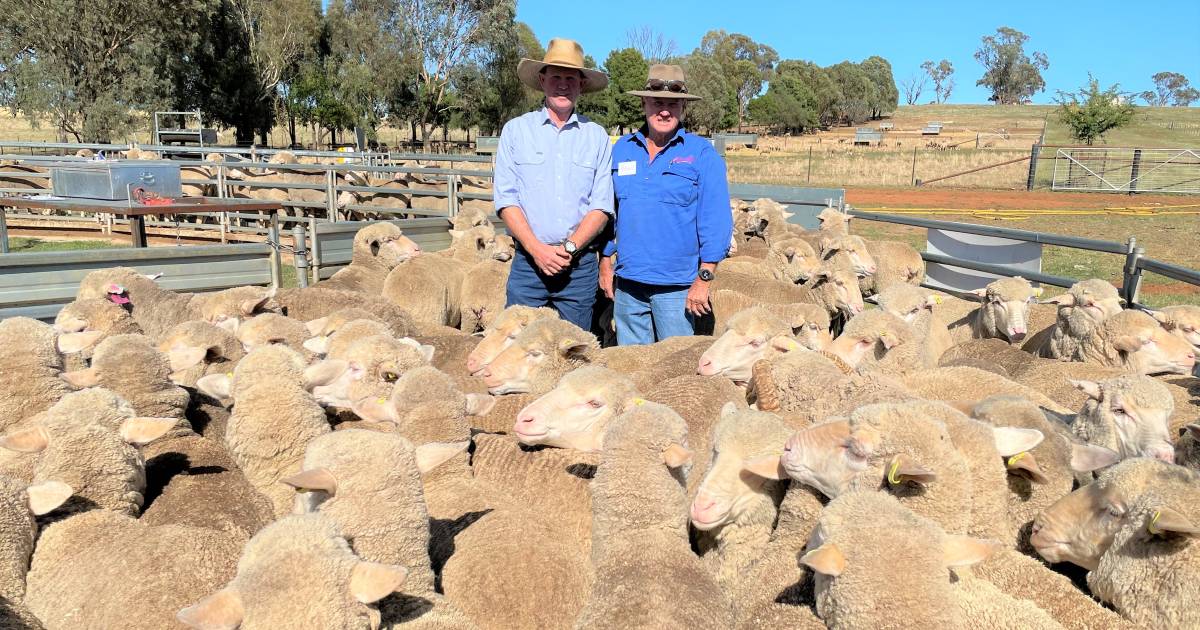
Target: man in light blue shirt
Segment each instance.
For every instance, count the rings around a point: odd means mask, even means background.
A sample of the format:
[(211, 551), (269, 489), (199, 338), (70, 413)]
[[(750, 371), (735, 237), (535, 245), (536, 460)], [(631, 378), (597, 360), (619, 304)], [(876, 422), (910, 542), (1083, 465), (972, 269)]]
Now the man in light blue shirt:
[(517, 70), (522, 82), (545, 93), (545, 107), (509, 121), (503, 128), (495, 162), (494, 207), (518, 245), (507, 284), (507, 305), (551, 306), (565, 319), (589, 331), (598, 284), (598, 261), (592, 242), (613, 213), (610, 140), (605, 129), (574, 112), (580, 93), (599, 91), (607, 85), (607, 77), (599, 71), (584, 68), (582, 47), (570, 40), (553, 39), (543, 60), (522, 59)]

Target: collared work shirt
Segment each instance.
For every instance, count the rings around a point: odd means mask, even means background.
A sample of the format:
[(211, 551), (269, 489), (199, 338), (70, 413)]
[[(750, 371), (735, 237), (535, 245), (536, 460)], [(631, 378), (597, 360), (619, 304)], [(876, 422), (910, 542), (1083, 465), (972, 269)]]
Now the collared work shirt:
[(611, 172), (611, 144), (608, 134), (601, 126), (574, 112), (561, 129), (552, 122), (546, 108), (510, 120), (503, 128), (495, 161), (494, 182), (494, 205), (498, 214), (505, 207), (516, 206), (521, 208), (536, 238), (543, 243), (559, 243), (571, 235), (586, 214), (593, 209), (613, 215), (613, 194)]
[(725, 163), (708, 141), (681, 128), (651, 162), (643, 130), (619, 138), (613, 148), (612, 157), (613, 178), (617, 202), (615, 242), (606, 245), (605, 254), (617, 253), (615, 272), (619, 277), (654, 285), (689, 285), (696, 279), (700, 262), (715, 263), (725, 258), (733, 233)]

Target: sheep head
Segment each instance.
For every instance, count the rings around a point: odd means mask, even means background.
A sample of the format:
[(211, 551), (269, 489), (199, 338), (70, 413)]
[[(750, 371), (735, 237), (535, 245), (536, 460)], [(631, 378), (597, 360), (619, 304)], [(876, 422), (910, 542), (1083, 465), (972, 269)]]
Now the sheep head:
[(822, 259), (829, 260), (838, 256), (843, 257), (858, 277), (872, 276), (877, 270), (876, 262), (866, 246), (866, 242), (860, 237), (846, 234), (822, 237), (820, 245)]
[(623, 374), (598, 366), (585, 366), (563, 376), (556, 387), (528, 405), (518, 413), (513, 432), (522, 443), (532, 445), (544, 445), (588, 451), (600, 451), (606, 429), (610, 421), (619, 415), (638, 398), (639, 394), (632, 380)]
[(1085, 359), (1113, 367), (1122, 367), (1139, 374), (1157, 374), (1161, 373), (1190, 374), (1196, 363), (1196, 353), (1189, 342), (1163, 329), (1154, 318), (1140, 311), (1126, 310), (1106, 319), (1094, 333), (1085, 339), (1082, 349)]
[(561, 376), (574, 368), (593, 363), (599, 359), (599, 344), (593, 335), (564, 320), (552, 319), (542, 319), (529, 324), (512, 343), (484, 368), (480, 373), (491, 394), (531, 393), (539, 394), (550, 390)]
[(761, 306), (740, 311), (729, 318), (721, 335), (701, 356), (698, 364), (697, 373), (704, 376), (723, 376), (742, 386), (748, 385), (754, 363), (778, 351), (786, 351), (797, 344), (792, 336), (793, 329), (781, 318)]
[(360, 229), (355, 235), (353, 245), (352, 264), (362, 265), (389, 270), (408, 260), (421, 254), (420, 246), (404, 235), (399, 227), (389, 222), (379, 222)]
[(472, 375), (476, 375), (511, 345), (518, 336), (527, 326), (540, 319), (557, 318), (558, 314), (553, 309), (542, 307), (537, 308), (518, 305), (514, 305), (507, 308), (497, 316), (490, 327), (483, 332), (483, 338), (469, 354), (467, 360), (467, 369)]
[(877, 362), (885, 357), (889, 351), (904, 343), (910, 343), (913, 337), (911, 329), (903, 320), (888, 312), (878, 309), (860, 313), (852, 318), (847, 324), (841, 335), (833, 341), (828, 350), (840, 358), (851, 367), (857, 367), (866, 360)]
[(1019, 277), (997, 279), (983, 288), (970, 292), (983, 301), (978, 314), (980, 327), (986, 335), (1002, 337), (1011, 342), (1018, 342), (1024, 339), (1028, 332), (1028, 305), (1036, 299), (1036, 292), (1026, 279)]
[(1150, 377), (1130, 375), (1098, 382), (1072, 379), (1071, 384), (1089, 397), (1079, 415), (1105, 435), (1103, 446), (1114, 447), (1121, 459), (1140, 456), (1157, 458), (1169, 463), (1174, 462), (1174, 449), (1170, 438), (1169, 419), (1174, 409), (1174, 401), (1166, 386)]

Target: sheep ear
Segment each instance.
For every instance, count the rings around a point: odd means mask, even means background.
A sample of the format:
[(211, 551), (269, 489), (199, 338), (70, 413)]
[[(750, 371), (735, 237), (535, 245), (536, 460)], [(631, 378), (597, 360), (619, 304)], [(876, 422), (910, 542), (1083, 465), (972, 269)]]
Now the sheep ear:
[(994, 427), (992, 432), (994, 443), (998, 453), (1003, 457), (1007, 457), (1031, 450), (1040, 444), (1044, 439), (1044, 435), (1039, 430), (1010, 427)]
[(73, 495), (74, 491), (69, 485), (58, 481), (47, 481), (38, 484), (27, 486), (29, 508), (34, 515), (40, 516), (48, 513), (59, 507)]
[(1148, 532), (1153, 535), (1172, 534), (1184, 535), (1194, 538), (1200, 538), (1200, 529), (1182, 514), (1168, 507), (1161, 507), (1148, 518), (1147, 525)]
[(241, 321), (237, 318), (228, 318), (216, 324), (217, 327), (225, 330), (231, 334), (236, 335), (238, 329)]
[(92, 367), (90, 368), (67, 372), (63, 372), (59, 375), (61, 379), (78, 389), (82, 389), (95, 386), (99, 384), (98, 374), (96, 368)]
[(976, 289), (968, 291), (963, 294), (966, 296), (971, 296), (971, 299), (978, 301), (985, 301), (987, 294), (986, 286), (985, 288)]
[(875, 451), (876, 446), (881, 440), (880, 434), (874, 428), (864, 427), (853, 432), (846, 438), (844, 445), (847, 450), (847, 454), (857, 466), (865, 467), (866, 462)]
[(1186, 431), (1191, 434), (1192, 438), (1196, 440), (1200, 440), (1200, 424), (1190, 424), (1185, 427)]
[(835, 577), (841, 575), (845, 569), (846, 561), (844, 556), (834, 543), (827, 542), (817, 548), (807, 552), (799, 559), (801, 564), (820, 574)]
[(819, 242), (819, 250), (823, 255), (827, 255), (832, 252), (836, 252), (838, 243), (837, 239), (826, 236), (821, 238)]
[(867, 296), (863, 298), (864, 302), (878, 305), (878, 294), (872, 294), (874, 295)]
[(306, 390), (311, 390), (315, 387), (328, 385), (336, 380), (347, 370), (349, 366), (347, 362), (342, 360), (324, 360), (315, 363), (307, 367), (304, 371), (303, 376), (304, 386)]
[(783, 254), (788, 262), (791, 263), (796, 255), (796, 252), (794, 247), (789, 247), (784, 250)]
[(721, 409), (720, 414), (721, 418), (727, 417), (736, 414), (738, 411), (738, 407), (734, 402), (730, 401), (724, 404)]
[(305, 340), (302, 344), (303, 348), (316, 355), (322, 356), (327, 355), (329, 343), (329, 336), (316, 336)]
[(178, 423), (177, 419), (169, 418), (133, 417), (124, 421), (119, 428), (119, 433), (125, 442), (135, 445), (143, 445), (153, 441), (163, 436)]
[(328, 316), (311, 320), (304, 324), (311, 335), (316, 336), (323, 332), (329, 320)]
[(682, 445), (672, 443), (662, 453), (663, 462), (670, 468), (679, 468), (692, 462), (693, 452)]
[(899, 345), (899, 339), (889, 331), (882, 331), (879, 337), (879, 341), (883, 344), (884, 348), (889, 350)]
[(178, 372), (190, 368), (201, 363), (207, 355), (207, 349), (190, 346), (183, 346), (171, 350), (167, 353), (170, 361), (171, 371)]
[(1133, 352), (1138, 350), (1144, 345), (1146, 341), (1143, 337), (1134, 335), (1120, 335), (1113, 340), (1112, 345), (1115, 349), (1121, 352)]
[(770, 343), (770, 347), (779, 352), (786, 353), (798, 350), (801, 346), (793, 337), (786, 335), (777, 335), (771, 338)]
[(471, 393), (466, 395), (466, 412), (468, 416), (483, 416), (488, 414), (496, 406), (496, 397), (485, 394)]
[(211, 374), (199, 378), (196, 383), (196, 389), (202, 393), (219, 400), (229, 398), (231, 395), (232, 375), (228, 374)]
[(1120, 453), (1101, 446), (1086, 444), (1087, 445), (1072, 444), (1070, 466), (1074, 472), (1090, 472), (1113, 465), (1121, 461)]
[(247, 316), (251, 316), (257, 312), (266, 305), (273, 296), (273, 294), (266, 294), (259, 298), (243, 300), (238, 307), (242, 315)]
[(0, 447), (16, 452), (27, 453), (39, 453), (48, 446), (49, 436), (44, 427), (36, 426), (11, 432), (0, 437)]
[(1075, 304), (1075, 300), (1073, 295), (1069, 293), (1065, 293), (1051, 298), (1045, 299), (1039, 301), (1040, 304), (1054, 304), (1063, 307), (1073, 307)]
[(82, 332), (77, 332), (60, 334), (57, 339), (57, 346), (60, 353), (65, 354), (71, 354), (80, 352), (93, 346), (105, 333), (101, 331), (86, 331)]
[(397, 423), (399, 420), (399, 415), (394, 405), (386, 398), (379, 398), (377, 399), (367, 399), (354, 403), (352, 407), (353, 413), (365, 421), (374, 422), (386, 422)]
[(945, 567), (961, 567), (973, 565), (985, 560), (998, 550), (997, 542), (959, 535), (948, 535), (943, 546), (943, 558)]
[(351, 574), (349, 587), (351, 593), (356, 600), (364, 604), (373, 603), (385, 597), (398, 589), (407, 577), (409, 569), (396, 565), (390, 565), (371, 562), (359, 562), (354, 567)]
[(451, 229), (448, 232), (453, 242), (457, 242), (466, 231)]
[(1041, 470), (1037, 463), (1035, 456), (1031, 453), (1027, 452), (1021, 452), (1005, 459), (1006, 469), (1010, 472), (1026, 477), (1034, 483), (1045, 484), (1050, 481)]
[(585, 358), (587, 350), (590, 348), (590, 342), (586, 340), (564, 339), (559, 344), (559, 350), (562, 356), (567, 357), (576, 356), (580, 358)]
[(906, 454), (897, 454), (891, 461), (886, 470), (886, 480), (891, 485), (898, 485), (910, 481), (923, 485), (928, 485), (936, 480), (936, 473), (917, 462)]
[(1090, 398), (1094, 400), (1102, 400), (1102, 392), (1099, 383), (1093, 381), (1068, 379), (1068, 381), (1072, 386), (1086, 394)]
[(337, 482), (333, 474), (325, 466), (302, 471), (279, 481), (302, 492), (311, 491), (323, 491), (332, 496), (336, 494)]
[(766, 479), (777, 480), (787, 479), (788, 477), (782, 465), (781, 458), (775, 455), (756, 458), (746, 461), (743, 465), (743, 471), (747, 472)]
[(176, 616), (177, 620), (191, 628), (198, 630), (237, 630), (244, 618), (244, 608), (239, 595), (233, 589), (225, 588), (201, 600), (197, 603), (178, 612)]
[(417, 347), (418, 350), (427, 362), (432, 363), (435, 352), (435, 347), (431, 345), (423, 344), (418, 344)]
[(437, 442), (428, 443), (415, 448), (415, 455), (418, 469), (423, 474), (432, 470), (467, 449), (471, 445), (469, 441), (447, 443)]

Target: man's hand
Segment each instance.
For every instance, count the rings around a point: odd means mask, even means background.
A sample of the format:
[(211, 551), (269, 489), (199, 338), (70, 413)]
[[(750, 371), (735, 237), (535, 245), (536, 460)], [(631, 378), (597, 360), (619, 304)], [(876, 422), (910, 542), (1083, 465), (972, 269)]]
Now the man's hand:
[(697, 278), (690, 287), (686, 296), (686, 311), (694, 316), (699, 317), (711, 312), (711, 307), (709, 301), (709, 283)]
[(607, 298), (614, 299), (614, 264), (611, 256), (601, 256), (599, 264), (599, 287)]
[(570, 266), (571, 261), (571, 257), (561, 245), (553, 246), (544, 244), (540, 244), (536, 249), (531, 251), (535, 264), (541, 273), (546, 276), (553, 276), (558, 274)]

